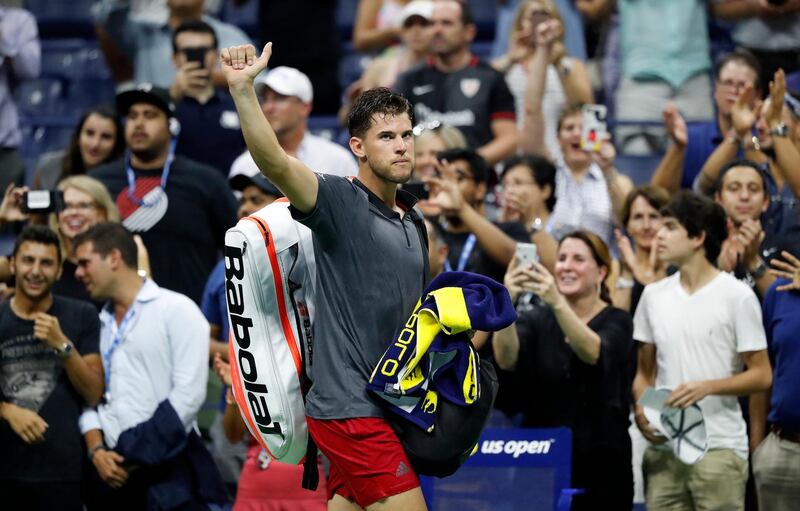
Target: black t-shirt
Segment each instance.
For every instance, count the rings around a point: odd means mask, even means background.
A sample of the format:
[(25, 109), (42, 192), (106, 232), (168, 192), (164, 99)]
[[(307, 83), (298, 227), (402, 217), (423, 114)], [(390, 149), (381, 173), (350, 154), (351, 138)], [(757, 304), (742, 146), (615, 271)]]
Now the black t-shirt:
[[(160, 187), (162, 170), (148, 171), (134, 169), (136, 201), (129, 196), (126, 172), (123, 159), (90, 171), (90, 176), (100, 180), (115, 199), (123, 223), (130, 231), (140, 234), (148, 251), (153, 278), (160, 286), (183, 294), (200, 304), (205, 281), (218, 259), (218, 255), (224, 244), (224, 236), (227, 229), (236, 223), (236, 202), (227, 182), (219, 172), (210, 167), (180, 156), (175, 156), (166, 184), (166, 199)], [(145, 205), (137, 204), (144, 197)]]
[[(11, 310), (10, 302), (0, 303), (0, 399), (37, 412), (48, 425), (43, 442), (29, 445), (19, 438), (6, 421), (0, 421), (0, 444), (2, 451), (0, 458), (0, 479), (36, 482), (58, 481), (71, 482), (80, 481), (85, 449), (77, 421), (85, 402), (71, 384), (63, 364), (54, 351), (41, 341), (33, 337), (33, 321), (21, 319)], [(96, 310), (91, 304), (55, 295), (53, 303), (47, 313), (58, 318), (61, 329), (81, 356), (99, 353), (99, 318)]]
[(468, 66), (460, 70), (446, 73), (439, 70), (429, 61), (411, 69), (399, 77), (395, 88), (411, 102), (414, 108), (416, 122), (428, 122), (437, 120), (446, 125), (457, 127), (464, 134), (469, 147), (477, 148), (488, 144), (494, 137), (491, 127), (491, 122), (497, 119), (508, 119), (513, 121), (516, 117), (514, 100), (503, 75), (484, 62), (474, 57)]
[(523, 414), (523, 427), (570, 427), (573, 432), (573, 449), (577, 452), (585, 452), (594, 448), (613, 448), (628, 439), (629, 413), (631, 402), (631, 389), (636, 364), (632, 319), (627, 312), (608, 306), (595, 316), (587, 325), (601, 337), (601, 351), (597, 364), (591, 365), (580, 360), (568, 345), (555, 317), (549, 307), (536, 306), (520, 313), (517, 323), (520, 346), (518, 362), (515, 370), (518, 400)]
[(176, 105), (176, 116), (181, 124), (176, 153), (215, 168), (226, 180), (233, 162), (246, 148), (235, 106), (229, 94), (218, 91), (203, 105), (193, 98), (186, 97)]

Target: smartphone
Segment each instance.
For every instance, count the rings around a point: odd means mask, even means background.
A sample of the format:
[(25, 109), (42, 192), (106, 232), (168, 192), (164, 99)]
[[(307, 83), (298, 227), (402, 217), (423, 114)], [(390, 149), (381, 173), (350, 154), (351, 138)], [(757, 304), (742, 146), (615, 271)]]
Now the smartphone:
[(428, 187), (425, 183), (421, 182), (410, 182), (403, 184), (402, 188), (406, 191), (410, 193), (420, 200), (427, 200), (429, 197), (429, 191)]
[(208, 48), (204, 47), (195, 47), (191, 48), (187, 48), (183, 50), (186, 57), (187, 62), (198, 62), (200, 69), (204, 69), (205, 58)]
[(526, 266), (531, 265), (534, 261), (538, 261), (538, 253), (537, 246), (532, 243), (516, 243), (516, 252), (515, 256), (520, 264)]
[(63, 208), (63, 192), (59, 191), (41, 190), (34, 190), (24, 193), (21, 207), (22, 213), (39, 214), (54, 212), (60, 212)]
[(599, 152), (601, 148), (603, 140), (607, 138), (608, 132), (606, 120), (607, 108), (603, 105), (590, 104), (582, 106), (582, 127), (580, 143), (582, 149), (586, 151)]

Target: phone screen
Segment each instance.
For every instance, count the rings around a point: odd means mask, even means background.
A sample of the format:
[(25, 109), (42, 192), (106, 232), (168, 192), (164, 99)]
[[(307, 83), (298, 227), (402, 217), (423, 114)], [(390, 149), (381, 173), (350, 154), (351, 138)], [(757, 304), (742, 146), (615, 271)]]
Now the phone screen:
[(195, 47), (191, 48), (185, 48), (183, 51), (185, 55), (188, 62), (198, 62), (201, 69), (204, 67), (205, 58), (206, 54), (209, 49), (205, 47)]
[(586, 151), (599, 152), (602, 146), (602, 142), (606, 139), (608, 131), (607, 132), (606, 115), (607, 111), (605, 105), (584, 105), (582, 108), (582, 125), (580, 145), (582, 149)]
[(536, 245), (532, 243), (517, 243), (516, 248), (516, 257), (521, 265), (529, 265), (538, 260), (538, 251)]

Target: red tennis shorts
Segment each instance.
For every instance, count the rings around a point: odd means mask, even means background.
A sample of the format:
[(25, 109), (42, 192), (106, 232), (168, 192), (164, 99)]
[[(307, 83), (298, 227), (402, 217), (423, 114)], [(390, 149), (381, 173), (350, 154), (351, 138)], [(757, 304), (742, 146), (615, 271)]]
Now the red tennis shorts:
[(359, 418), (324, 420), (307, 417), (308, 430), (312, 438), (319, 448), (328, 458), (331, 464), (327, 487), (329, 501), (336, 494), (356, 503), (363, 508), (387, 497), (405, 492), (419, 486), (419, 479), (414, 471), (396, 434), (387, 421), (381, 418)]

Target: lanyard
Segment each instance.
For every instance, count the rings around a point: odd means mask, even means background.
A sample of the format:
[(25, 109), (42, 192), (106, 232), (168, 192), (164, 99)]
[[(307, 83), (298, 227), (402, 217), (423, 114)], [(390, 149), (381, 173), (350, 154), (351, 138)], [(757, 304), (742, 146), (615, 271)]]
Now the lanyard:
[[(132, 201), (139, 206), (148, 207), (154, 206), (161, 198), (157, 196), (154, 201), (149, 202), (139, 198), (135, 195), (136, 183), (135, 174), (130, 164), (130, 151), (126, 157), (126, 170), (128, 185), (128, 190), (127, 194)], [(160, 185), (161, 189), (165, 192), (167, 181), (174, 158), (174, 153), (176, 142), (174, 138), (170, 143), (168, 153), (162, 173)]]
[[(106, 402), (110, 394), (110, 385), (112, 362), (112, 358), (115, 351), (123, 341), (123, 334), (129, 322), (136, 316), (135, 302), (124, 316), (119, 326), (114, 333), (114, 336), (110, 348), (102, 354), (104, 366), (105, 388)], [(112, 316), (113, 323), (116, 327), (116, 323)]]
[[(463, 271), (466, 267), (469, 258), (475, 246), (476, 242), (476, 238), (475, 234), (470, 234), (463, 245), (461, 253), (458, 262), (457, 271)], [(445, 260), (444, 267), (445, 271), (452, 271), (452, 267), (449, 260)]]

